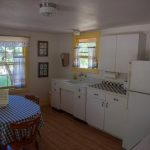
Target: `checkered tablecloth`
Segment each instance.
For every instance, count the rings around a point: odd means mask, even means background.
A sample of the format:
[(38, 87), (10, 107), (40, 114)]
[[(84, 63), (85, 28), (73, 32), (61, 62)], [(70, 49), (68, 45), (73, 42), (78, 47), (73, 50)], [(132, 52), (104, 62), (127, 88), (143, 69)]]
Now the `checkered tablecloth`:
[(30, 119), (35, 117), (36, 115), (41, 113), (40, 108), (38, 105), (33, 102), (29, 100), (28, 100), (21, 96), (9, 96), (9, 104), (5, 107), (0, 107), (0, 143), (4, 145), (11, 143), (12, 140), (13, 142), (10, 126), (10, 124), (16, 122), (22, 122)]

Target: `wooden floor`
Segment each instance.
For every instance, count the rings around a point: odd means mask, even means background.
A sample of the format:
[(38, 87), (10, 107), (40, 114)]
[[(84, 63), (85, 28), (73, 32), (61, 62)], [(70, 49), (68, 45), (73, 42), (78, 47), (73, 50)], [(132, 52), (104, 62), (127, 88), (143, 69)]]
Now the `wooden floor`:
[[(63, 112), (60, 112), (55, 110), (50, 107), (47, 106), (42, 108), (44, 121), (45, 123), (44, 127), (41, 130), (41, 138), (39, 138), (39, 144), (40, 150), (122, 150), (121, 145), (121, 141), (117, 139), (90, 126), (83, 122), (79, 121), (72, 116)], [(31, 150), (34, 148), (30, 148)]]

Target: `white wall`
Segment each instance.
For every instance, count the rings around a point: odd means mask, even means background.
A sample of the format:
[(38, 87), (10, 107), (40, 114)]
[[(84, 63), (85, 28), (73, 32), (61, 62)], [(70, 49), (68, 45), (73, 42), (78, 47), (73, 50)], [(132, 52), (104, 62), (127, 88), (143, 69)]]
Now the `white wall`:
[[(55, 38), (55, 50), (53, 52), (53, 57), (54, 71), (53, 73), (54, 77), (69, 77), (71, 74), (72, 58), (72, 34), (58, 34), (60, 35), (56, 35)], [(65, 67), (62, 67), (60, 56), (61, 52), (62, 53), (64, 52), (69, 53), (69, 58), (70, 58), (69, 62), (69, 66)]]
[[(34, 32), (26, 31), (22, 31), (10, 29), (2, 29), (1, 27), (0, 31), (0, 35), (4, 35), (19, 36), (28, 36), (30, 39), (29, 57), (29, 72), (28, 70), (29, 78), (29, 93), (31, 93), (38, 96), (40, 99), (42, 104), (46, 103), (47, 100), (48, 102), (48, 92), (50, 88), (50, 82), (53, 75), (53, 66), (55, 66), (53, 63), (52, 59), (53, 57), (53, 50), (55, 46), (54, 45), (54, 35), (50, 34)], [(49, 53), (48, 57), (38, 57), (37, 54), (37, 41), (39, 40), (45, 40), (49, 42)], [(38, 62), (49, 62), (49, 77), (47, 78), (38, 78)]]
[[(71, 68), (72, 62), (70, 62), (70, 66), (65, 68), (61, 66), (61, 62), (58, 60), (61, 52), (69, 52), (71, 57), (72, 57), (71, 52), (72, 54), (72, 38), (71, 34), (63, 34), (56, 37), (58, 44), (56, 48), (55, 55), (55, 59), (57, 60), (56, 64), (58, 69), (55, 70), (54, 78), (55, 77), (67, 77), (71, 75)], [(146, 51), (145, 58), (149, 60), (150, 60), (150, 24), (145, 24), (147, 25), (142, 25), (128, 26), (112, 28), (101, 30), (102, 36), (104, 35), (111, 34), (127, 33), (140, 32), (144, 32), (146, 35)], [(90, 73), (91, 76), (97, 77), (100, 75), (91, 75)]]

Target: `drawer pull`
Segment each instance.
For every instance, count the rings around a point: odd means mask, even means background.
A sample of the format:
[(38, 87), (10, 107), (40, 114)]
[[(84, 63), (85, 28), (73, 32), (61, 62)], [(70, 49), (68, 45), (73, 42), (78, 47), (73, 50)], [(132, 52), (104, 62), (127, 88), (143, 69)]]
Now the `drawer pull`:
[(93, 95), (98, 96), (98, 94), (96, 93)]
[(114, 101), (120, 101), (118, 99), (114, 98)]
[(80, 99), (80, 96), (77, 97)]
[(78, 89), (78, 93), (79, 92), (82, 90)]

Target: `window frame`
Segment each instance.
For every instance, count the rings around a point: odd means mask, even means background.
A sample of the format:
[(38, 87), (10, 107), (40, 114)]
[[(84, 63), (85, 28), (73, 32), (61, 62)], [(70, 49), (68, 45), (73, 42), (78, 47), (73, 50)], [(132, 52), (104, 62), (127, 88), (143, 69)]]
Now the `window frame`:
[[(81, 39), (92, 38), (96, 38), (96, 42), (95, 55), (97, 60), (99, 63), (99, 55), (100, 39), (100, 32), (98, 31), (94, 31), (96, 32), (84, 32), (79, 35), (73, 35), (73, 43), (72, 58), (72, 65), (73, 63), (73, 62), (75, 58), (75, 49), (77, 44), (80, 38)], [(93, 68), (80, 68), (74, 67), (72, 66), (72, 72), (76, 73), (79, 72), (91, 73), (95, 73), (98, 74), (99, 72), (99, 70), (97, 66), (96, 70), (95, 68), (91, 69)], [(99, 64), (98, 62), (98, 66), (99, 66)]]
[[(23, 47), (23, 51), (25, 59), (25, 84), (26, 82), (25, 87), (20, 88), (16, 88), (12, 86), (2, 87), (0, 87), (0, 89), (9, 89), (9, 94), (17, 94), (27, 92), (29, 91), (29, 86), (28, 88), (29, 82), (28, 74), (29, 66), (29, 47)], [(25, 37), (23, 38), (28, 38), (29, 41), (29, 37)], [(9, 36), (12, 37), (17, 37), (15, 36)]]

